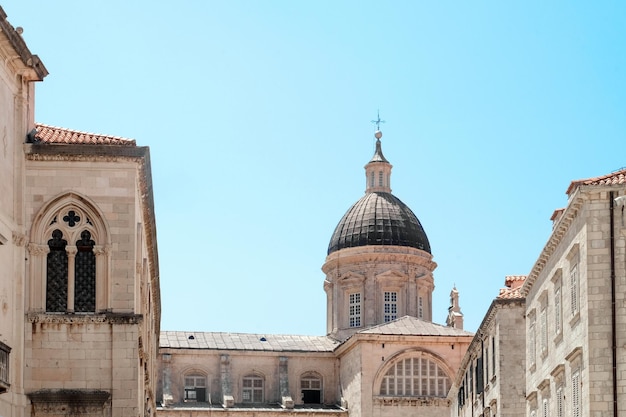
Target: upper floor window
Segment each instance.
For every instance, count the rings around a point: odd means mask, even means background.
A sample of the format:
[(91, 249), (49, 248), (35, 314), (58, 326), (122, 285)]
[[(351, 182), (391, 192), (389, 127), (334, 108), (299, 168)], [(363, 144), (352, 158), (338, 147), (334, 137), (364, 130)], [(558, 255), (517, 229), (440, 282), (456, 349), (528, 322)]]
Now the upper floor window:
[(242, 391), (242, 401), (245, 403), (262, 403), (264, 400), (264, 380), (261, 376), (255, 375), (249, 375), (243, 378)]
[[(50, 225), (54, 227), (50, 235), (48, 242), (49, 251), (47, 256), (46, 271), (46, 312), (64, 312), (68, 311), (83, 312), (95, 312), (96, 296), (96, 263), (94, 251), (95, 242), (92, 238), (93, 224), (87, 215), (77, 208), (60, 212), (52, 220)], [(68, 244), (66, 237), (76, 239)]]
[(361, 327), (361, 293), (350, 293), (349, 296), (349, 327)]
[(424, 315), (423, 314), (423, 298), (424, 297), (420, 296), (418, 298), (418, 318), (423, 319)]
[(532, 368), (536, 363), (536, 317), (534, 313), (530, 317), (530, 322), (528, 332), (528, 342), (529, 364)]
[(322, 379), (316, 375), (312, 374), (306, 374), (301, 379), (301, 390), (302, 400), (304, 404), (322, 404)]
[(85, 198), (73, 193), (56, 198), (43, 207), (34, 219), (29, 246), (31, 265), (31, 309), (55, 313), (91, 313), (108, 308), (108, 266), (109, 248), (108, 233), (101, 212)]
[(580, 308), (579, 303), (579, 283), (578, 264), (574, 263), (571, 267), (570, 272), (570, 297), (571, 313), (574, 317), (578, 313)]
[(382, 187), (383, 185), (383, 172), (381, 171), (379, 171), (379, 186)]
[(540, 313), (540, 343), (541, 355), (543, 356), (547, 353), (548, 341), (548, 333), (547, 310), (547, 306), (543, 306), (543, 307)]
[(571, 399), (571, 403), (572, 411), (571, 413), (572, 417), (581, 417), (581, 409), (580, 386), (581, 383), (580, 378), (580, 370), (575, 370), (572, 374), (571, 380), (572, 384), (571, 393), (572, 391)]
[(0, 341), (0, 393), (6, 392), (10, 386), (9, 377), (9, 355), (11, 348)]
[(390, 292), (384, 291), (384, 322), (389, 322), (397, 319), (397, 313), (398, 309), (397, 303), (398, 299), (397, 292)]
[(555, 334), (559, 335), (562, 331), (562, 302), (561, 287), (559, 284), (554, 291), (554, 318)]
[(380, 395), (394, 396), (446, 397), (450, 386), (450, 378), (440, 366), (434, 361), (425, 357), (410, 357), (396, 362), (388, 369), (383, 378), (380, 388)]
[(187, 402), (206, 402), (206, 378), (202, 375), (193, 374), (185, 376), (184, 399)]

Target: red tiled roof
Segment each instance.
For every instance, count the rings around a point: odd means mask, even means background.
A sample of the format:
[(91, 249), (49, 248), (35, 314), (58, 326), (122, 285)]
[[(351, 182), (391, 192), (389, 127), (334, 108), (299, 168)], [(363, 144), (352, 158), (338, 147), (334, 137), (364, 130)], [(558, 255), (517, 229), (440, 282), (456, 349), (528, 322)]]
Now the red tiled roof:
[(514, 299), (523, 298), (520, 290), (527, 277), (528, 276), (522, 275), (511, 275), (505, 277), (505, 284), (506, 288), (500, 289), (499, 295), (496, 297), (499, 299)]
[(571, 195), (571, 194), (578, 186), (583, 185), (611, 185), (622, 184), (626, 183), (626, 168), (622, 168), (614, 172), (603, 176), (586, 179), (572, 181), (566, 192), (567, 195)]
[(33, 137), (36, 142), (48, 144), (83, 144), (106, 145), (137, 146), (135, 140), (114, 136), (95, 134), (40, 124), (36, 124), (35, 127), (36, 132)]
[(551, 220), (553, 221), (565, 211), (565, 208), (561, 208), (554, 210), (554, 211), (550, 219)]
[(496, 297), (499, 299), (520, 299), (524, 298), (521, 293), (521, 288), (519, 287), (517, 288), (512, 289), (510, 288), (506, 288), (500, 289), (500, 294)]

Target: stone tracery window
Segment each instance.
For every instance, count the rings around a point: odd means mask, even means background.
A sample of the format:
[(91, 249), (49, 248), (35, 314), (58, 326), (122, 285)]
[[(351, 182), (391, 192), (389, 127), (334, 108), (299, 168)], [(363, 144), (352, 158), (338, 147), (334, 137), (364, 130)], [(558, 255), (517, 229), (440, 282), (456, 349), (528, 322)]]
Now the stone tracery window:
[(66, 251), (67, 241), (63, 238), (63, 234), (61, 230), (55, 229), (52, 233), (51, 237), (48, 241), (49, 252), (47, 255), (47, 273), (46, 296), (46, 311), (51, 312), (65, 312), (67, 308), (68, 280), (68, 256)]
[(409, 357), (396, 362), (388, 369), (383, 377), (380, 389), (380, 395), (387, 396), (408, 396), (431, 397), (446, 397), (451, 385), (449, 376), (446, 373), (434, 360), (426, 357)]
[(93, 313), (108, 308), (107, 292), (108, 278), (108, 233), (100, 211), (85, 198), (73, 193), (69, 193), (52, 201), (42, 208), (34, 220), (29, 246), (31, 261), (31, 309), (53, 313)]
[(76, 242), (77, 251), (75, 262), (75, 312), (95, 312), (96, 286), (96, 262), (95, 255), (93, 250), (95, 243), (91, 238), (91, 234), (88, 230), (84, 230), (81, 234), (81, 239)]

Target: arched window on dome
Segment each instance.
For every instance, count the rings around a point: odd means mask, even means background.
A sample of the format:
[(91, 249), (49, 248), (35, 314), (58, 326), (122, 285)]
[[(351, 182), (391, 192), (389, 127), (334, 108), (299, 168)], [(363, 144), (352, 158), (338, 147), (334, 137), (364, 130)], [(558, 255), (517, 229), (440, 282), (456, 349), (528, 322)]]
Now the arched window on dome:
[(48, 313), (94, 313), (107, 308), (108, 258), (108, 234), (100, 212), (86, 198), (71, 193), (56, 198), (42, 208), (34, 220), (29, 246), (31, 265), (31, 285), (30, 308), (36, 311), (44, 311)]
[(450, 378), (437, 362), (430, 358), (425, 356), (418, 356), (401, 359), (392, 364), (386, 371), (382, 379), (380, 387), (380, 396), (387, 396), (437, 397), (446, 397), (450, 388), (451, 384)]

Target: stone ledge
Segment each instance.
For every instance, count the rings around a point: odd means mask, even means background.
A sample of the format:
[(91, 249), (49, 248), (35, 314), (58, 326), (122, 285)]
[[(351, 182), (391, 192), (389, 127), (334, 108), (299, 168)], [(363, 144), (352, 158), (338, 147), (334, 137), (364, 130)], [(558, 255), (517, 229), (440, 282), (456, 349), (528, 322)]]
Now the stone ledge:
[(130, 324), (135, 325), (141, 323), (143, 320), (143, 315), (128, 313), (113, 313), (109, 312), (105, 313), (89, 314), (46, 313), (39, 312), (31, 312), (27, 314), (27, 321), (31, 323), (44, 323), (67, 324), (82, 324), (99, 323), (122, 324)]

